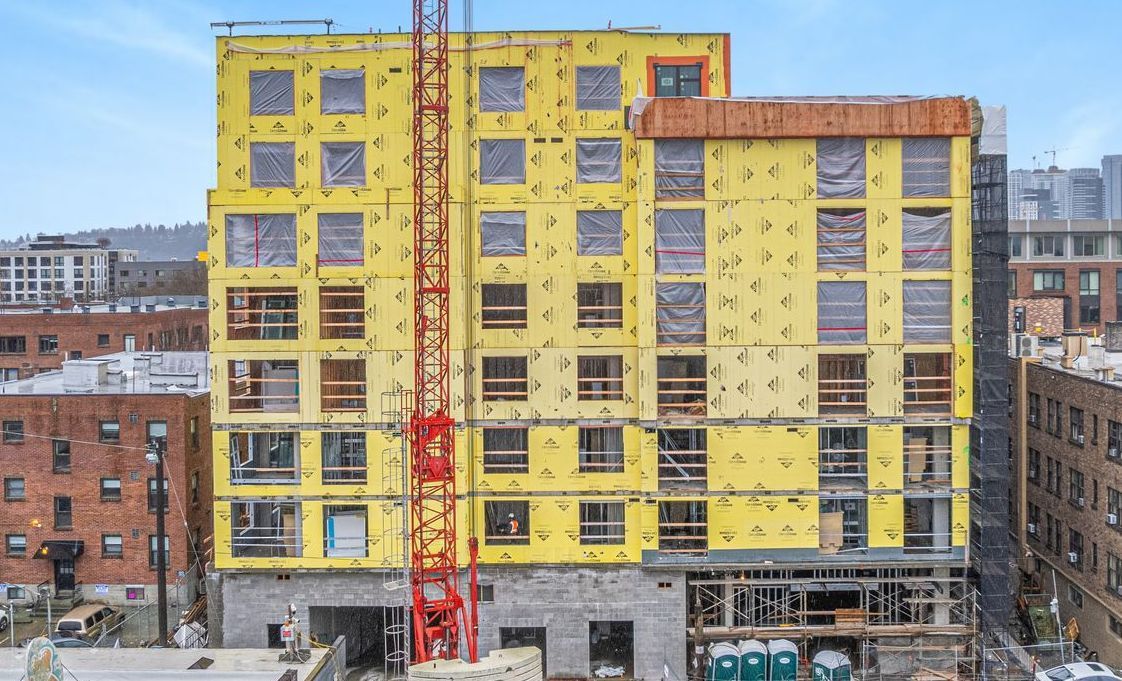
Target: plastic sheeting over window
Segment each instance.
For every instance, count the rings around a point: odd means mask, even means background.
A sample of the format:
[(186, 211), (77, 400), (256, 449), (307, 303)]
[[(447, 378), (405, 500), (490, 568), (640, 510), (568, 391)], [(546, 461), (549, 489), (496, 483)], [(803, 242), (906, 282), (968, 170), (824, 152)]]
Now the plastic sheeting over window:
[(951, 266), (951, 213), (949, 209), (903, 209), (902, 239), (903, 269), (908, 270), (948, 270)]
[(678, 282), (674, 283), (658, 283), (656, 290), (657, 344), (662, 345), (704, 345), (706, 340), (706, 329), (705, 284), (700, 282)]
[(295, 187), (295, 162), (294, 143), (255, 142), (250, 144), (250, 187)]
[(704, 198), (705, 193), (704, 158), (704, 140), (665, 139), (655, 141), (655, 183), (657, 199), (678, 198)]
[(321, 71), (321, 114), (361, 114), (365, 113), (364, 69), (333, 69)]
[(703, 274), (705, 270), (705, 234), (704, 211), (700, 209), (686, 210), (656, 210), (655, 215), (655, 244), (656, 274)]
[(620, 139), (598, 138), (594, 139), (576, 139), (577, 183), (619, 183), (622, 178), (622, 143)]
[(480, 112), (519, 112), (525, 110), (525, 94), (524, 71), (523, 67), (481, 67), (479, 71), (480, 105)]
[(902, 167), (903, 197), (950, 197), (950, 138), (904, 138), (902, 142), (903, 165)]
[(296, 214), (232, 214), (226, 216), (226, 266), (234, 267), (294, 266), (296, 262)]
[(524, 212), (482, 212), (480, 218), (482, 256), (526, 256), (526, 218)]
[(319, 214), (318, 219), (318, 262), (320, 266), (361, 266), (363, 262), (363, 215), (359, 213), (340, 213), (338, 214)]
[(859, 198), (865, 196), (866, 168), (865, 142), (863, 138), (825, 138), (817, 140), (817, 185), (819, 198)]
[(817, 213), (817, 262), (819, 271), (860, 271), (866, 269), (866, 214), (865, 210), (847, 209), (820, 209)]
[(951, 281), (903, 281), (903, 334), (905, 343), (951, 343)]
[(620, 110), (621, 85), (620, 67), (616, 66), (577, 66), (576, 71), (576, 110)]
[(525, 184), (525, 145), (523, 139), (486, 139), (480, 141), (481, 158), (480, 165), (480, 180), (482, 184)]
[(250, 91), (250, 115), (294, 115), (294, 80), (293, 72), (289, 70), (264, 70), (262, 71), (250, 71), (249, 77)]
[(866, 284), (862, 282), (819, 282), (817, 290), (818, 342), (824, 344), (865, 343), (867, 338), (866, 305)]
[(577, 211), (577, 255), (583, 256), (610, 255), (622, 255), (622, 211)]
[(363, 142), (326, 142), (321, 144), (321, 171), (322, 187), (364, 186), (366, 182), (365, 175), (365, 148)]

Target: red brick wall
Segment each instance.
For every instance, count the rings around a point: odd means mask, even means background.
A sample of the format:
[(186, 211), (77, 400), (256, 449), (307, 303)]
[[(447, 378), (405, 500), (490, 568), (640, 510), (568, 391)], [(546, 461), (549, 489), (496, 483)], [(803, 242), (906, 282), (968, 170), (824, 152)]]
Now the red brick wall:
[[(76, 580), (85, 584), (149, 584), (155, 582), (155, 573), (148, 565), (148, 536), (155, 533), (155, 514), (147, 512), (147, 479), (154, 476), (154, 467), (145, 461), (146, 421), (165, 420), (168, 424), (167, 468), (169, 479), (169, 511), (166, 522), (171, 548), (169, 583), (175, 579), (175, 570), (186, 570), (192, 561), (175, 494), (179, 497), (192, 529), (199, 527), (208, 538), (212, 533), (210, 521), (211, 477), (209, 395), (117, 395), (0, 396), (0, 411), (5, 420), (22, 418), (27, 435), (22, 444), (0, 444), (0, 468), (3, 476), (25, 478), (26, 501), (0, 501), (0, 534), (23, 533), (27, 535), (27, 558), (10, 558), (0, 547), (0, 574), (5, 582), (31, 584), (53, 579), (52, 562), (31, 557), (44, 540), (83, 540), (85, 553), (76, 560)], [(29, 436), (42, 435), (71, 440), (71, 473), (52, 473), (52, 440)], [(69, 530), (54, 529), (53, 496), (70, 495), (73, 501), (73, 527)], [(118, 420), (121, 428), (120, 445), (137, 449), (122, 449), (99, 444), (99, 421)], [(121, 534), (124, 550), (122, 559), (101, 558), (101, 534)], [(100, 478), (117, 476), (122, 482), (121, 501), (101, 501)], [(191, 505), (189, 486), (192, 473), (198, 473), (201, 485), (198, 505)], [(190, 418), (198, 417), (199, 445), (195, 450), (188, 435)]]
[[(71, 351), (78, 351), (86, 358), (124, 351), (124, 336), (130, 334), (136, 337), (136, 350), (148, 350), (153, 344), (156, 350), (171, 351), (206, 351), (208, 331), (207, 310), (198, 308), (181, 308), (151, 312), (126, 312), (85, 314), (74, 312), (57, 312), (50, 314), (0, 314), (0, 336), (25, 336), (27, 352), (22, 354), (0, 354), (0, 369), (17, 368), (20, 378), (26, 378), (46, 370), (58, 369)], [(39, 354), (39, 335), (58, 335), (58, 353)], [(106, 347), (97, 344), (99, 334), (109, 334), (109, 343)]]
[(1055, 297), (1036, 297), (1034, 298), (1013, 298), (1009, 300), (1009, 316), (1008, 331), (1011, 335), (1015, 333), (1014, 326), (1014, 309), (1020, 307), (1025, 309), (1025, 321), (1022, 333), (1046, 337), (1057, 337), (1062, 335), (1063, 329), (1063, 299)]
[[(1117, 272), (1121, 263), (1100, 261), (1080, 262), (1065, 262), (1052, 262), (1010, 263), (1009, 268), (1017, 273), (1015, 297), (1020, 298), (1050, 296), (1062, 299), (1066, 297), (1071, 300), (1071, 311), (1070, 328), (1080, 328), (1087, 331), (1095, 330), (1101, 335), (1105, 330), (1104, 322), (1117, 320), (1116, 289)], [(1098, 270), (1100, 274), (1100, 322), (1096, 324), (1081, 323), (1079, 316), (1079, 273), (1086, 270)], [(1064, 274), (1064, 291), (1043, 294), (1033, 290), (1033, 272), (1040, 270), (1062, 270)]]

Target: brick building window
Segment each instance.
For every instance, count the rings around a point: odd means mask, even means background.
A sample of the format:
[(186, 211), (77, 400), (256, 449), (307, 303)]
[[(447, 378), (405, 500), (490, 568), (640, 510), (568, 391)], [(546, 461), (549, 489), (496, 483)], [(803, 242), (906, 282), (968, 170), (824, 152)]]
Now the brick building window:
[(1076, 257), (1101, 257), (1105, 255), (1105, 244), (1106, 240), (1104, 235), (1086, 234), (1074, 234), (1072, 237), (1072, 255)]
[(1084, 423), (1084, 414), (1083, 410), (1073, 407), (1069, 407), (1069, 436), (1071, 441), (1079, 446), (1083, 446), (1085, 442)]
[(1027, 416), (1029, 425), (1038, 428), (1040, 427), (1040, 395), (1029, 391), (1027, 405)]
[(1081, 324), (1098, 324), (1100, 320), (1100, 274), (1098, 270), (1088, 270), (1079, 272), (1079, 318)]
[(1018, 258), (1023, 257), (1023, 249), (1024, 237), (1020, 235), (1014, 235), (1009, 237), (1009, 252), (1010, 258)]
[(27, 542), (26, 535), (20, 534), (8, 534), (5, 538), (5, 552), (8, 557), (17, 558), (21, 558), (26, 556)]
[(1070, 602), (1077, 607), (1082, 609), (1084, 604), (1084, 596), (1083, 591), (1072, 585), (1069, 585), (1068, 592), (1068, 597)]
[(1122, 559), (1113, 552), (1107, 551), (1107, 577), (1106, 582), (1108, 589), (1122, 596)]
[(1050, 271), (1033, 271), (1033, 290), (1037, 292), (1060, 291), (1064, 291), (1064, 274), (1062, 270)]
[(189, 439), (191, 447), (197, 450), (200, 446), (199, 421), (199, 417), (193, 415), (189, 420)]
[(55, 473), (69, 473), (71, 469), (71, 453), (70, 442), (67, 440), (52, 440), (52, 451), (53, 455), (52, 462), (52, 471)]
[(1107, 486), (1107, 524), (1118, 530), (1120, 526), (1119, 523), (1122, 518), (1122, 492), (1112, 487)]
[(1012, 298), (1017, 297), (1017, 272), (1012, 270), (1007, 272), (1007, 297)]
[[(157, 511), (157, 482), (155, 478), (148, 478), (147, 485), (147, 509), (149, 513)], [(165, 478), (163, 486), (164, 488), (164, 507), (165, 513), (169, 508), (169, 497), (168, 480)]]
[(1040, 507), (1030, 502), (1028, 505), (1028, 516), (1027, 533), (1032, 537), (1039, 540), (1041, 524), (1041, 512)]
[[(149, 547), (148, 552), (150, 568), (156, 568), (158, 560), (158, 549), (159, 543), (156, 535), (149, 535)], [(165, 567), (170, 568), (171, 561), (170, 540), (170, 536), (164, 535), (164, 559)]]
[(524, 427), (509, 428), (505, 427), (484, 427), (483, 432), (483, 467), (485, 473), (516, 474), (529, 473), (528, 428)]
[(26, 336), (0, 336), (0, 354), (23, 354), (27, 352), (26, 343)]
[(53, 505), (54, 511), (54, 529), (71, 529), (73, 520), (72, 515), (73, 507), (72, 502), (72, 498), (68, 496), (55, 496)]
[(1083, 551), (1084, 543), (1083, 535), (1078, 531), (1069, 528), (1068, 547), (1068, 563), (1079, 570), (1083, 570)]
[(53, 354), (58, 353), (59, 350), (58, 335), (39, 335), (39, 354)]
[(118, 443), (120, 440), (120, 425), (118, 421), (101, 421), (99, 424), (99, 441), (103, 443)]
[(22, 420), (16, 421), (2, 421), (3, 436), (2, 441), (5, 444), (15, 444), (24, 442), (24, 424)]
[(1069, 467), (1069, 501), (1078, 507), (1082, 508), (1085, 504), (1084, 474), (1080, 471), (1074, 468)]
[(100, 497), (102, 501), (121, 501), (122, 495), (122, 484), (120, 478), (100, 478)]
[(97, 347), (108, 347), (110, 344), (110, 334), (97, 334)]
[(123, 557), (123, 539), (121, 534), (102, 534), (101, 541), (102, 558), (107, 558), (111, 559)]
[(625, 544), (625, 502), (580, 502), (580, 543), (586, 545)]
[(21, 477), (6, 477), (4, 480), (4, 501), (21, 501), (26, 499), (25, 479)]
[(1122, 620), (1120, 620), (1114, 616), (1108, 614), (1108, 625), (1111, 632), (1116, 636), (1122, 638)]
[(614, 426), (590, 426), (578, 428), (578, 469), (580, 473), (618, 473), (624, 471), (624, 448), (622, 427)]
[(623, 324), (622, 283), (614, 282), (604, 283), (577, 283), (577, 328), (601, 329), (614, 328), (622, 328)]

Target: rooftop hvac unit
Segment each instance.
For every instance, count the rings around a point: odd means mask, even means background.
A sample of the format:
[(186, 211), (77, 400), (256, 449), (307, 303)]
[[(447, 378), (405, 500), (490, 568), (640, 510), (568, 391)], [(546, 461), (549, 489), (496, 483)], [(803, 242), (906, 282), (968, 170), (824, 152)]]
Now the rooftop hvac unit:
[(1079, 553), (1075, 552), (1069, 552), (1068, 557), (1069, 563), (1075, 564), (1079, 562)]
[(1025, 334), (1015, 334), (1012, 340), (1013, 342), (1012, 355), (1018, 357), (1036, 357), (1039, 342), (1036, 336)]
[(1115, 513), (1107, 513), (1106, 516), (1106, 523), (1113, 526), (1118, 524), (1118, 515)]
[(1037, 525), (1034, 523), (1028, 523), (1026, 528), (1028, 533), (1034, 535), (1037, 533)]

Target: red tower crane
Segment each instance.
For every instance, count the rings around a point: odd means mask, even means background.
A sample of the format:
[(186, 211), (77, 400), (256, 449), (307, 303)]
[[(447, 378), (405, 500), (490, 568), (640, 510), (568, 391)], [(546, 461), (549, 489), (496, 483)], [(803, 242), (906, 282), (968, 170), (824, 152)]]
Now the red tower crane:
[(413, 55), (414, 291), (415, 351), (415, 404), (410, 426), (410, 558), (415, 650), (414, 659), (420, 663), (437, 657), (458, 658), (461, 637), (471, 661), (477, 661), (476, 540), (471, 537), (471, 619), (460, 594), (456, 547), (455, 422), (451, 412), (449, 376), (449, 241), (448, 142), (449, 120), (448, 65), (448, 0), (414, 0), (412, 38)]

